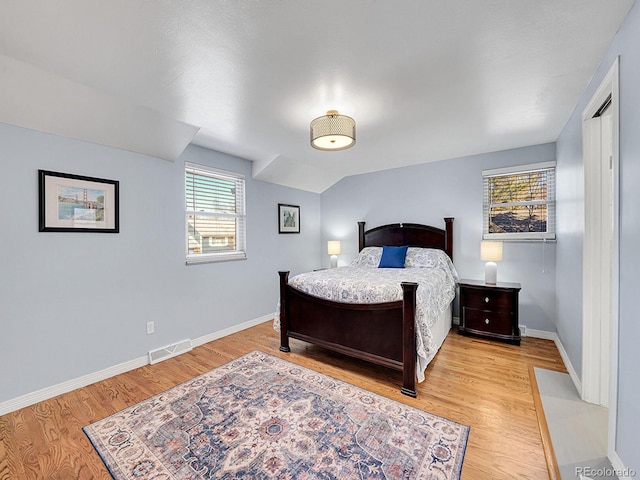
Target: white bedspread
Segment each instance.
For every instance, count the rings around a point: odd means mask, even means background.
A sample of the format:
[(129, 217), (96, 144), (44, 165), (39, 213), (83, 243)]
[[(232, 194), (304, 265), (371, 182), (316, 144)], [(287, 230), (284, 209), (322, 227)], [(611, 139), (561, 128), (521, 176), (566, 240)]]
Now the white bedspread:
[[(449, 258), (442, 251), (434, 250), (429, 252), (429, 262), (421, 262), (422, 267), (404, 268), (378, 268), (375, 259), (362, 262), (363, 256), (370, 252), (362, 254), (348, 266), (300, 274), (289, 279), (289, 285), (308, 294), (337, 302), (354, 303), (377, 303), (402, 300), (401, 282), (418, 282), (416, 304), (417, 376), (419, 382), (424, 381), (424, 370), (438, 350), (432, 340), (431, 328), (454, 299), (457, 274)], [(279, 331), (280, 327), (278, 305), (273, 327)]]

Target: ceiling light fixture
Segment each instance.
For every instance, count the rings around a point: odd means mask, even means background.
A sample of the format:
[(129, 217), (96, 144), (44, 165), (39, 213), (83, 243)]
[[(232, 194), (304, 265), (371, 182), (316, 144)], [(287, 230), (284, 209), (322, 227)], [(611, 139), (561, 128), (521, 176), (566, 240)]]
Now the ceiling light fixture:
[(356, 131), (354, 119), (348, 116), (342, 115), (336, 110), (328, 110), (326, 115), (316, 118), (311, 122), (310, 127), (311, 146), (319, 150), (334, 151), (347, 149), (355, 145), (356, 139)]

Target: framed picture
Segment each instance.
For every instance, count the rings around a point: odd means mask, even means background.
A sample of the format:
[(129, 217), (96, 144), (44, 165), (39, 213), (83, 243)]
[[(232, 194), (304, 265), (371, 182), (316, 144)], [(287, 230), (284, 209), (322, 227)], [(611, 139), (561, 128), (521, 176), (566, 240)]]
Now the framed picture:
[(279, 229), (279, 233), (300, 233), (300, 207), (298, 206), (282, 204), (278, 204)]
[(39, 170), (39, 232), (86, 232), (119, 233), (119, 182), (117, 181), (49, 171)]

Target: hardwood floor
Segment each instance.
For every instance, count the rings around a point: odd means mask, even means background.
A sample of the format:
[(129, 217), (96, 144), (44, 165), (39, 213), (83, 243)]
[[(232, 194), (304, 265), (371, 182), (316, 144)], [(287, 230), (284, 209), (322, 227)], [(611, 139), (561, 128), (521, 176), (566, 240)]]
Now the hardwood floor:
[(0, 480), (53, 479), (112, 479), (83, 431), (82, 427), (253, 350), (261, 350), (396, 400), (467, 425), (471, 428), (462, 474), (462, 479), (548, 479), (548, 474), (529, 376), (529, 366), (565, 371), (560, 355), (552, 341), (524, 337), (520, 347), (491, 341), (460, 336), (452, 330), (426, 372), (426, 381), (418, 385), (418, 398), (414, 399), (400, 394), (401, 373), (336, 354), (295, 340), (291, 341), (291, 353), (278, 352), (279, 339), (270, 322), (262, 324), (204, 345), (184, 354), (152, 366), (146, 366), (88, 386), (0, 417)]

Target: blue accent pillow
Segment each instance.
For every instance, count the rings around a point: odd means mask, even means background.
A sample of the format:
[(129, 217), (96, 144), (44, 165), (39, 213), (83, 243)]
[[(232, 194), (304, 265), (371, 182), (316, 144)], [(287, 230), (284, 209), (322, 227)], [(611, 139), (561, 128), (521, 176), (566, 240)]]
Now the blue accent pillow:
[(405, 260), (407, 252), (408, 246), (402, 246), (398, 247), (392, 246), (383, 246), (383, 249), (381, 259), (378, 268), (404, 268), (405, 264)]

